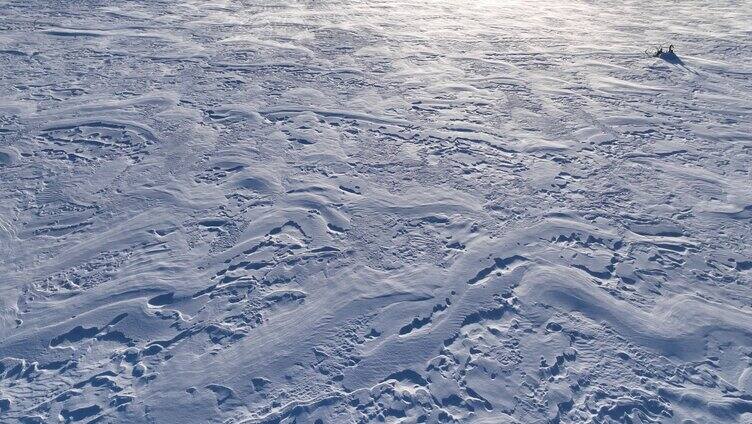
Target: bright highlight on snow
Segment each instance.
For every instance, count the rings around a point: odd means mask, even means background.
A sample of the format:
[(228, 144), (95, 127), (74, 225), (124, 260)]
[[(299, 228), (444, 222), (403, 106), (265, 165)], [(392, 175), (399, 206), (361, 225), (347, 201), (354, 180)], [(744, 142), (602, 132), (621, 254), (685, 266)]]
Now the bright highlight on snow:
[(0, 423), (752, 423), (752, 139), (752, 7), (744, 2), (358, 1), (54, 1), (0, 0)]

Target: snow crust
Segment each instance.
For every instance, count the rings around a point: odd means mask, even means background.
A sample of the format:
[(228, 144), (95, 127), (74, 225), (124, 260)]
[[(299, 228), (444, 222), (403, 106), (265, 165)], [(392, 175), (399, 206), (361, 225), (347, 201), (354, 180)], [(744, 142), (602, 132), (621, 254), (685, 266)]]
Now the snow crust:
[[(749, 2), (419, 1), (73, 0), (0, 0), (0, 423), (353, 423), (357, 422), (598, 423), (752, 423), (752, 7)], [(676, 57), (646, 57), (645, 47), (674, 43)]]

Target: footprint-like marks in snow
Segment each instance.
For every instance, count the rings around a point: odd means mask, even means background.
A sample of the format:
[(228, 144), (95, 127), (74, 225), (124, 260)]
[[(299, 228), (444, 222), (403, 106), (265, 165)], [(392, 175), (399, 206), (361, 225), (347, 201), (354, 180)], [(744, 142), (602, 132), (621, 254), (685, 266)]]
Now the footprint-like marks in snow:
[(159, 141), (154, 131), (144, 125), (133, 122), (108, 119), (77, 119), (62, 121), (44, 128), (40, 135), (41, 140), (56, 147), (56, 151), (62, 153), (62, 157), (72, 161), (80, 160), (86, 162), (105, 160), (110, 161), (116, 160), (122, 157), (127, 157), (136, 162), (140, 161), (148, 152), (148, 147)]

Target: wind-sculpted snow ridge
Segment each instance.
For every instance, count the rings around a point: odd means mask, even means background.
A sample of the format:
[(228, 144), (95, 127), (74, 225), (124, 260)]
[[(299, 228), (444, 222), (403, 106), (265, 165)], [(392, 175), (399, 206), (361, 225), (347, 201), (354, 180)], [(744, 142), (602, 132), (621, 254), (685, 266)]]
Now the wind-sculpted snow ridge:
[[(0, 0), (0, 423), (752, 423), (752, 177), (752, 8), (748, 2), (558, 2), (360, 1), (77, 1)], [(646, 57), (646, 46), (674, 43), (676, 60)]]

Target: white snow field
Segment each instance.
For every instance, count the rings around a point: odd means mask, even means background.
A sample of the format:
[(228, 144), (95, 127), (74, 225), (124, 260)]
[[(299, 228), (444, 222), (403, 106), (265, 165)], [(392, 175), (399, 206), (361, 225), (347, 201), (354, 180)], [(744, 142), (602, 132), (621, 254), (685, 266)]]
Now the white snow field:
[[(0, 423), (752, 423), (752, 2), (361, 0), (0, 0)], [(648, 57), (645, 48), (672, 43), (678, 56)]]

